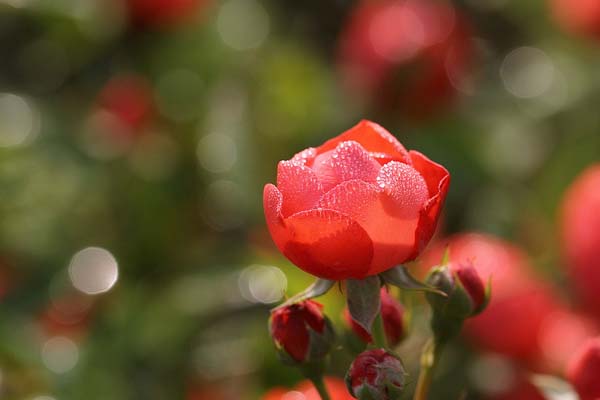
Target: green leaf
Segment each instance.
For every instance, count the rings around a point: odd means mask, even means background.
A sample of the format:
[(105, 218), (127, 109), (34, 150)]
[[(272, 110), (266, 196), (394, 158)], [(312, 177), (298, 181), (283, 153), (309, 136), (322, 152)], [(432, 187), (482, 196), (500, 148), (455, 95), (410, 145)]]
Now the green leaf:
[(378, 276), (371, 276), (361, 280), (350, 279), (346, 281), (347, 303), (349, 312), (353, 320), (361, 326), (371, 335), (372, 324), (380, 310), (380, 280)]
[(320, 279), (319, 277), (316, 281), (303, 291), (293, 296), (280, 305), (271, 310), (274, 311), (280, 308), (288, 306), (295, 303), (321, 296), (328, 292), (335, 283), (336, 282), (332, 280)]
[(406, 267), (399, 265), (380, 274), (381, 278), (387, 283), (398, 287), (405, 290), (423, 291), (437, 294), (446, 297), (447, 295), (442, 291), (434, 287), (416, 279), (410, 275)]

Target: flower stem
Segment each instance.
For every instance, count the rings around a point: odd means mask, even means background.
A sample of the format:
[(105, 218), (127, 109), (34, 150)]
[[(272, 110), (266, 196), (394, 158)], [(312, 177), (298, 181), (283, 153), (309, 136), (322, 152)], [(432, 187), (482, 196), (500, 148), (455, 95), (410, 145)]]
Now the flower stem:
[(330, 400), (330, 397), (328, 392), (324, 383), (323, 377), (321, 376), (317, 376), (319, 377), (315, 377), (309, 378), (312, 382), (315, 387), (321, 398), (321, 400)]
[(308, 363), (301, 366), (300, 369), (304, 376), (312, 382), (315, 388), (320, 396), (321, 400), (331, 400), (323, 379), (325, 366), (324, 361), (320, 359), (320, 361)]
[(432, 380), (435, 368), (437, 364), (441, 350), (441, 343), (437, 343), (432, 337), (425, 345), (421, 357), (421, 368), (413, 400), (427, 400), (429, 390)]
[(375, 346), (379, 348), (387, 349), (387, 341), (383, 324), (383, 320), (380, 312), (379, 312), (373, 324), (373, 333), (372, 335)]

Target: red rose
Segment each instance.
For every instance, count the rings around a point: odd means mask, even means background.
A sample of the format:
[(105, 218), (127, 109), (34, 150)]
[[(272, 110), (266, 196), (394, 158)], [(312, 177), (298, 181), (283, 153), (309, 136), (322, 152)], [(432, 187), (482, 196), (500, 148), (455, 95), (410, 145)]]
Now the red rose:
[(346, 377), (346, 385), (350, 390), (354, 397), (385, 400), (398, 398), (404, 387), (405, 373), (404, 369), (400, 360), (390, 353), (382, 349), (375, 349), (366, 351), (358, 355), (351, 365)]
[(469, 71), (474, 49), (469, 37), (469, 29), (463, 17), (447, 2), (420, 0), (361, 1), (350, 15), (341, 34), (339, 50), (339, 67), (343, 82), (349, 89), (388, 108), (392, 108), (410, 117), (425, 117), (442, 109), (455, 97), (456, 91), (455, 85), (461, 87)]
[(273, 240), (286, 257), (306, 272), (325, 279), (340, 280), (351, 278), (360, 279), (382, 272), (398, 264), (414, 259), (429, 241), (434, 232), (450, 179), (448, 171), (416, 151), (408, 151), (386, 130), (373, 122), (363, 121), (354, 127), (317, 148), (309, 148), (295, 155), (292, 159), (280, 162), (278, 166), (277, 186), (268, 183), (264, 189), (264, 205), (266, 220)]
[(321, 358), (327, 354), (333, 341), (333, 332), (330, 323), (322, 312), (322, 305), (312, 300), (308, 300), (276, 309), (271, 313), (270, 328), (271, 335), (277, 347), (281, 352), (284, 360), (291, 358), (291, 362), (306, 362)]
[[(303, 381), (293, 389), (277, 388), (273, 388), (263, 396), (262, 400), (279, 400), (296, 399), (294, 398), (305, 400), (321, 400), (321, 398), (311, 382), (309, 381)], [(325, 385), (332, 400), (355, 400), (349, 393), (344, 383), (341, 379), (332, 377), (325, 377)]]
[(573, 385), (579, 395), (581, 400), (598, 400), (600, 396), (600, 337), (594, 339), (590, 339), (582, 345), (580, 349), (575, 353), (568, 366), (567, 371), (567, 376), (569, 380)]
[(561, 220), (562, 230), (562, 242), (565, 264), (576, 290), (574, 291), (588, 307), (590, 311), (600, 318), (600, 211), (600, 163), (588, 168), (575, 180), (567, 191), (563, 200)]
[(538, 342), (546, 317), (560, 307), (551, 288), (536, 278), (524, 254), (517, 248), (499, 239), (479, 234), (462, 234), (436, 244), (431, 250), (424, 254), (421, 260), (426, 266), (438, 265), (447, 248), (452, 263), (467, 263), (473, 261), (475, 268), (485, 283), (491, 277), (492, 293), (490, 302), (482, 313), (465, 321), (463, 332), (476, 344), (485, 349), (506, 355), (513, 358), (530, 363), (536, 363), (540, 353)]
[(579, 35), (591, 37), (596, 40), (600, 40), (600, 2), (597, 0), (551, 0), (551, 6), (554, 17), (559, 25), (566, 31)]
[[(386, 335), (387, 341), (390, 346), (394, 346), (398, 344), (404, 335), (404, 308), (385, 288), (381, 288), (381, 313), (384, 329)], [(364, 342), (369, 343), (373, 342), (372, 336), (361, 326), (352, 319), (347, 308), (344, 311), (344, 317), (346, 321), (350, 326), (356, 335), (360, 337)]]

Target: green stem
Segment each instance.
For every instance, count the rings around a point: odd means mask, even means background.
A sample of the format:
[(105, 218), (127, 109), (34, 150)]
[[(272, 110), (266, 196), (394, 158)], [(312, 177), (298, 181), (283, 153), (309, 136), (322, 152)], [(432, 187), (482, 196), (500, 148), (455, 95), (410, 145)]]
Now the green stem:
[(315, 387), (321, 398), (321, 400), (330, 400), (330, 397), (327, 390), (322, 376), (317, 376), (319, 377), (313, 377), (309, 378), (312, 382)]
[(374, 343), (376, 347), (381, 348), (388, 349), (387, 341), (383, 324), (383, 320), (380, 312), (379, 312), (373, 324), (373, 333), (372, 335)]
[(436, 346), (436, 342), (434, 339), (430, 339), (425, 345), (421, 357), (421, 368), (413, 400), (427, 400), (429, 390), (433, 377), (434, 371), (438, 361), (442, 347), (439, 342)]
[(325, 366), (324, 360), (320, 360), (320, 361), (308, 363), (301, 366), (300, 369), (304, 376), (312, 382), (320, 396), (322, 400), (329, 400), (331, 399), (327, 390), (323, 379)]

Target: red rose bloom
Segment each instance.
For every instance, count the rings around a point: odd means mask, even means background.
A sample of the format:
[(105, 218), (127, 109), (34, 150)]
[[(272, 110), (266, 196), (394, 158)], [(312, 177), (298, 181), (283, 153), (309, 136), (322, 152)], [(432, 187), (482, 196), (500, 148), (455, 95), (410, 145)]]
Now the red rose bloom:
[(484, 282), (491, 278), (492, 292), (490, 302), (482, 313), (465, 321), (463, 331), (473, 343), (483, 348), (532, 364), (538, 362), (540, 351), (538, 341), (547, 316), (560, 307), (551, 289), (535, 277), (531, 267), (522, 251), (508, 243), (490, 236), (475, 234), (461, 234), (439, 243), (423, 255), (421, 260), (425, 266), (433, 266), (439, 264), (447, 248), (451, 263), (467, 263), (472, 262)]
[(566, 31), (579, 35), (590, 37), (596, 40), (600, 40), (600, 2), (597, 0), (551, 0), (551, 6), (554, 17), (560, 26)]
[(600, 337), (589, 340), (583, 344), (570, 361), (567, 370), (567, 376), (569, 380), (573, 385), (579, 395), (581, 400), (598, 400), (600, 396)]
[(565, 264), (576, 290), (574, 291), (588, 307), (590, 311), (600, 318), (600, 211), (600, 163), (588, 168), (575, 180), (567, 191), (563, 200), (561, 220), (562, 230), (562, 242)]
[[(273, 388), (263, 396), (262, 400), (282, 400), (298, 398), (305, 400), (321, 400), (321, 398), (311, 382), (307, 380), (300, 383), (293, 389), (277, 388)], [(332, 377), (325, 377), (325, 385), (332, 400), (352, 400), (354, 399), (349, 393), (344, 383), (341, 379)]]
[(442, 109), (455, 97), (456, 91), (455, 85), (460, 86), (468, 74), (473, 56), (473, 47), (470, 40), (468, 27), (462, 16), (446, 2), (422, 0), (361, 1), (350, 15), (341, 34), (339, 50), (339, 65), (343, 82), (351, 91), (375, 101), (386, 108), (392, 108), (410, 117), (425, 117)]
[(324, 356), (328, 351), (331, 345), (333, 337), (333, 333), (331, 327), (322, 312), (322, 305), (312, 300), (308, 300), (276, 309), (271, 315), (270, 326), (271, 335), (276, 344), (276, 346), (297, 362), (302, 362), (309, 361)]
[(407, 151), (392, 135), (379, 125), (368, 121), (363, 121), (354, 127), (317, 148), (309, 148), (295, 155), (292, 159), (280, 162), (278, 166), (277, 186), (268, 183), (264, 189), (264, 207), (267, 224), (273, 240), (285, 256), (306, 272), (325, 279), (340, 280), (351, 278), (360, 279), (382, 272), (398, 264), (414, 259), (429, 241), (434, 232), (450, 179), (448, 171), (416, 151)]
[[(388, 292), (385, 288), (381, 288), (381, 313), (384, 329), (389, 346), (394, 346), (398, 344), (404, 335), (404, 307), (392, 296)], [(373, 342), (372, 336), (361, 326), (352, 319), (347, 308), (344, 311), (344, 317), (346, 321), (350, 326), (356, 335), (360, 337), (364, 342), (369, 343)]]

